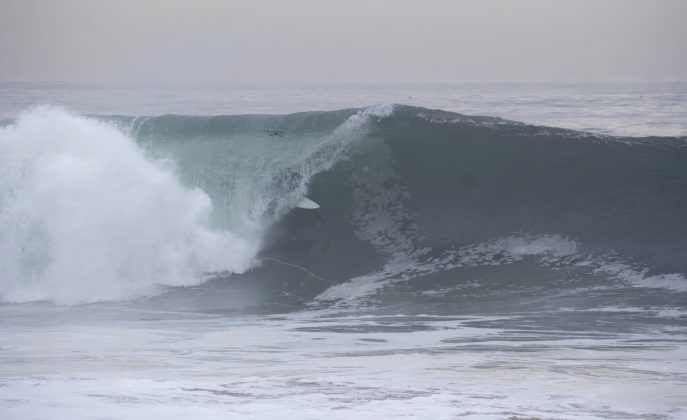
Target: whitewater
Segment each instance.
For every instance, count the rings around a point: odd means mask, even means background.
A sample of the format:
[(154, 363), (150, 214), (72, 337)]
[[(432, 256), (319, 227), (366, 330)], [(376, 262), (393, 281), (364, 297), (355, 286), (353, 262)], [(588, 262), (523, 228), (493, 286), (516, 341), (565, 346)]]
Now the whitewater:
[[(678, 419), (687, 416), (687, 137), (687, 84), (454, 86), (202, 87), (166, 92), (163, 88), (6, 83), (0, 85), (0, 417), (9, 419), (242, 418), (593, 419)], [(321, 205), (316, 211), (296, 208), (304, 196)]]

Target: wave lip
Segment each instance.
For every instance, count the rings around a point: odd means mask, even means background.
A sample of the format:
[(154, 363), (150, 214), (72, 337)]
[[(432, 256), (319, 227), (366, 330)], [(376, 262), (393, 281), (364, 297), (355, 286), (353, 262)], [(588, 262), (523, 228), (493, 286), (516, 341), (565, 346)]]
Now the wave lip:
[[(173, 116), (132, 119), (128, 128), (121, 126), (122, 118), (83, 118), (55, 108), (42, 107), (28, 112), (12, 124), (0, 129), (0, 162), (3, 178), (0, 182), (0, 271), (6, 273), (0, 281), (0, 302), (20, 302), (44, 300), (67, 304), (101, 301), (117, 301), (158, 294), (167, 286), (193, 286), (221, 274), (243, 273), (258, 264), (257, 256), (268, 228), (296, 206), (306, 193), (312, 176), (329, 169), (346, 156), (351, 145), (366, 135), (370, 121), (390, 116), (395, 108), (391, 105), (382, 105), (344, 112), (291, 149), (262, 136), (264, 130), (251, 126), (250, 115), (230, 120)], [(303, 114), (295, 120), (296, 129), (302, 129), (302, 118), (317, 120), (322, 114)], [(263, 124), (275, 124), (273, 120), (256, 117)], [(248, 142), (241, 131), (250, 127)], [(301, 134), (291, 128), (288, 135)]]

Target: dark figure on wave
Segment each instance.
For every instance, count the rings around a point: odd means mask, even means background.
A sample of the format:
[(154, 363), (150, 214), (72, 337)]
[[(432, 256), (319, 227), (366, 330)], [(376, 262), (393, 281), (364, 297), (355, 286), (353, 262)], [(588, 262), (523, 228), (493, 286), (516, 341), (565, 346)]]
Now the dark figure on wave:
[(283, 131), (275, 130), (265, 129), (262, 131), (264, 131), (271, 137), (283, 137), (284, 133)]

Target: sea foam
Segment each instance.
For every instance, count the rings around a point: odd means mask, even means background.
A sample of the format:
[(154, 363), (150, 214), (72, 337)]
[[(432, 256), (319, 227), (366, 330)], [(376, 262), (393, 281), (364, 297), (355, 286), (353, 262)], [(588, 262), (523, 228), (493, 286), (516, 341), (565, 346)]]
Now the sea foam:
[(210, 273), (221, 271), (239, 273), (251, 268), (259, 248), (259, 240), (238, 237), (227, 231), (216, 231), (208, 227), (208, 219), (212, 209), (211, 199), (201, 189), (184, 187), (168, 164), (148, 158), (135, 142), (111, 126), (51, 108), (40, 108), (22, 115), (14, 125), (0, 129), (0, 233), (0, 301), (11, 302), (46, 300), (61, 303), (73, 303), (127, 299), (157, 293), (165, 286), (188, 286), (204, 281)]

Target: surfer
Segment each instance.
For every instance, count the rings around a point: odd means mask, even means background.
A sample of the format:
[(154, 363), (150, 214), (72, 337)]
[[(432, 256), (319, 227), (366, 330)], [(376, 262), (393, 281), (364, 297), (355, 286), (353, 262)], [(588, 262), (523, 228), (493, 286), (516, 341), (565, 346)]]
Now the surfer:
[(284, 133), (283, 131), (275, 130), (265, 129), (262, 131), (264, 131), (271, 137), (283, 137)]

